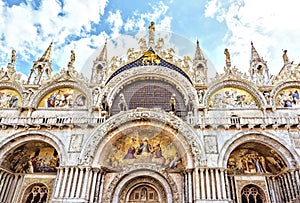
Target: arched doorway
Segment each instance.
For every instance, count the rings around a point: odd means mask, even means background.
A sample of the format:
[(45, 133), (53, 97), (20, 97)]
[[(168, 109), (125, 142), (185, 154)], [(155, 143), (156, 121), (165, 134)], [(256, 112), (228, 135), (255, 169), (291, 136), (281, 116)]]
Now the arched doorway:
[(163, 203), (167, 202), (167, 198), (165, 189), (164, 188), (160, 182), (154, 178), (149, 176), (140, 176), (127, 181), (127, 182), (122, 188), (118, 198), (118, 202), (131, 203), (154, 203), (163, 202)]
[(255, 185), (251, 184), (249, 184), (244, 187), (241, 192), (242, 203), (265, 203), (266, 201), (265, 195), (262, 189), (261, 189)]

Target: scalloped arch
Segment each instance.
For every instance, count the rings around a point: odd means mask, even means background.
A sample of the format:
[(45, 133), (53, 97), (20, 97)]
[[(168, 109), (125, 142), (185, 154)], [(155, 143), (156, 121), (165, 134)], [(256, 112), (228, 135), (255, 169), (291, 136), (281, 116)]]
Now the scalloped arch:
[(272, 106), (276, 106), (275, 101), (278, 94), (281, 91), (285, 89), (290, 88), (296, 87), (300, 89), (300, 82), (298, 81), (292, 81), (288, 82), (285, 82), (281, 83), (274, 87), (270, 94), (271, 96), (271, 104)]

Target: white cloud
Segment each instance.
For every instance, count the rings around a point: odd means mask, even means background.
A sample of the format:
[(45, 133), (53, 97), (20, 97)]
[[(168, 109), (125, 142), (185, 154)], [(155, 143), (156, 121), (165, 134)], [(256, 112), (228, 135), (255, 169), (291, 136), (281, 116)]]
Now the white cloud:
[[(41, 55), (48, 46), (52, 39), (54, 40), (54, 47), (53, 54), (54, 58), (59, 53), (65, 53), (66, 44), (70, 43), (73, 47), (77, 42), (79, 47), (84, 49), (81, 45), (84, 39), (82, 41), (77, 39), (72, 42), (68, 42), (69, 36), (90, 37), (90, 32), (94, 29), (91, 25), (91, 23), (99, 23), (102, 14), (103, 16), (108, 0), (87, 0), (83, 1), (77, 0), (65, 0), (62, 8), (61, 5), (58, 1), (48, 0), (42, 0), (39, 9), (34, 9), (30, 3), (23, 3), (9, 7), (8, 8), (2, 0), (0, 0), (0, 29), (2, 33), (0, 36), (1, 41), (0, 52), (0, 66), (6, 66), (10, 56), (11, 49), (16, 49), (18, 56), (18, 60), (23, 60), (28, 62), (32, 62), (32, 56), (36, 59)], [(92, 38), (97, 36), (91, 36)]]
[(111, 12), (109, 12), (109, 15), (107, 21), (111, 24), (112, 28), (111, 29), (113, 33), (111, 34), (112, 38), (115, 38), (120, 35), (120, 31), (123, 25), (123, 22), (120, 10), (117, 10), (115, 13)]
[(268, 61), (269, 68), (272, 74), (276, 74), (281, 68), (283, 64), (282, 57), (282, 49), (287, 49), (290, 59), (300, 62), (300, 58), (298, 52), (298, 45), (295, 43), (300, 35), (300, 29), (297, 25), (296, 18), (298, 2), (297, 0), (278, 1), (272, 1), (268, 0), (264, 1), (256, 0), (233, 0), (228, 4), (224, 4), (225, 1), (217, 0), (212, 0), (207, 3), (205, 13), (206, 17), (210, 17), (226, 24), (228, 31), (224, 35), (222, 47), (227, 47), (231, 53), (233, 64), (238, 66), (241, 70), (248, 71), (249, 66), (250, 52), (251, 48), (250, 41), (254, 41), (254, 45), (261, 56)]

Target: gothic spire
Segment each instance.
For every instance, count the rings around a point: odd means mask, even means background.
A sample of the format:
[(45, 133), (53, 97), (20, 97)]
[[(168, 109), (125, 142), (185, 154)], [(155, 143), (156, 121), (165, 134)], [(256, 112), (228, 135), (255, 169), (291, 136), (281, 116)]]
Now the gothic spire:
[(38, 61), (39, 62), (51, 62), (51, 58), (52, 48), (53, 41), (52, 41), (42, 56)]
[(200, 48), (199, 42), (197, 39), (197, 42), (195, 56), (194, 60), (205, 60), (205, 58)]
[(254, 46), (252, 40), (251, 43), (251, 57), (250, 64), (254, 62), (262, 62), (264, 61), (259, 55)]
[(107, 40), (105, 40), (105, 43), (102, 50), (101, 51), (98, 57), (98, 60), (101, 61), (107, 61)]

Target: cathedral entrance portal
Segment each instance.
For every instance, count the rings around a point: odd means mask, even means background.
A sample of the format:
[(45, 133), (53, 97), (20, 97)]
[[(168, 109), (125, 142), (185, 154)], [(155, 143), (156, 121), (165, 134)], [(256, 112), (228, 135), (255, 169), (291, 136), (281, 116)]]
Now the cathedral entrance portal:
[(131, 203), (166, 203), (167, 201), (166, 191), (160, 182), (154, 178), (149, 176), (141, 176), (130, 180), (125, 184), (123, 186), (120, 193), (119, 192), (118, 202)]

